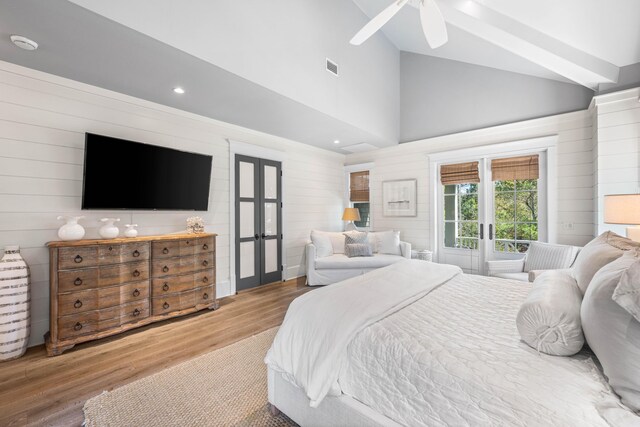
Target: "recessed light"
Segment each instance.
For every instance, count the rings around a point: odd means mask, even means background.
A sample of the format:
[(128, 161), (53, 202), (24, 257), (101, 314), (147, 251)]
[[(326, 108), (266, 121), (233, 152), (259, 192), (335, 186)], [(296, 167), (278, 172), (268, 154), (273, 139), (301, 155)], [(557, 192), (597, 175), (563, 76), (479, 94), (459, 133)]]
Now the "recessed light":
[(37, 49), (38, 47), (38, 43), (32, 40), (22, 36), (16, 35), (11, 35), (10, 39), (16, 46), (20, 48), (28, 51), (32, 51)]
[(185, 92), (185, 90), (181, 87), (176, 87), (172, 90), (176, 93), (179, 94), (184, 94)]
[(334, 140), (334, 144), (339, 144), (340, 142), (340, 140)]

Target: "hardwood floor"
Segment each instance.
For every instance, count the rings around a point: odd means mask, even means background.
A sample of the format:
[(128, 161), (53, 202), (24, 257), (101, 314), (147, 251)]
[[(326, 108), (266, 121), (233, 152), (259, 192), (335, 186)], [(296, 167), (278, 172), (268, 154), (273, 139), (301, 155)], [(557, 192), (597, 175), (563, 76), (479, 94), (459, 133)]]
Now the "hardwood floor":
[(283, 282), (279, 282), (243, 292), (220, 300), (220, 309), (213, 311), (205, 311), (151, 325), (113, 337), (79, 345), (57, 357), (47, 357), (44, 346), (30, 348), (22, 358), (0, 364), (0, 426), (44, 425), (49, 426), (79, 426), (83, 421), (82, 408), (86, 400), (104, 391), (113, 389), (189, 359), (222, 347), (281, 324), (286, 310), (293, 299), (312, 289), (305, 286), (304, 278)]

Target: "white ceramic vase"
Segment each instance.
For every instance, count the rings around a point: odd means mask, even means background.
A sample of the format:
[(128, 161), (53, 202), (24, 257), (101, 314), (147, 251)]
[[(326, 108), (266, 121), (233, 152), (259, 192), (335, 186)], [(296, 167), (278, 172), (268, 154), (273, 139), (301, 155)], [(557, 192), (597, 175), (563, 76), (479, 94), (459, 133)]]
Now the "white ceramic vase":
[(26, 351), (30, 333), (30, 287), (29, 280), (30, 276), (28, 266), (20, 254), (19, 246), (6, 246), (3, 258), (0, 261), (0, 320), (0, 361), (15, 359), (23, 355)]
[(85, 234), (85, 230), (83, 226), (78, 223), (78, 220), (83, 219), (85, 216), (58, 216), (57, 219), (60, 220), (64, 219), (67, 222), (59, 228), (58, 232), (58, 236), (61, 240), (66, 241), (79, 240), (83, 238)]
[(125, 226), (126, 228), (124, 232), (125, 237), (130, 238), (132, 238), (137, 237), (138, 233), (137, 229), (134, 228), (138, 226), (137, 224), (126, 224)]
[(117, 237), (119, 233), (119, 228), (113, 223), (121, 221), (119, 218), (103, 218), (99, 221), (104, 222), (104, 224), (99, 230), (100, 236), (104, 239), (113, 239)]

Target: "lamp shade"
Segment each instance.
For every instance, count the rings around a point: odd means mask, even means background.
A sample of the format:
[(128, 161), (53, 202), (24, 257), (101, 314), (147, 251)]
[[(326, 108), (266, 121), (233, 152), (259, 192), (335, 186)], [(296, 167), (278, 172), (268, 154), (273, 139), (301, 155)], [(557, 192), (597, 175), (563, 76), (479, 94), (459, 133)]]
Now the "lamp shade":
[(359, 210), (356, 208), (345, 208), (342, 218), (343, 221), (360, 221), (360, 217)]
[(635, 225), (640, 224), (640, 194), (627, 194), (625, 195), (606, 195), (604, 198), (604, 222), (610, 224), (630, 224)]

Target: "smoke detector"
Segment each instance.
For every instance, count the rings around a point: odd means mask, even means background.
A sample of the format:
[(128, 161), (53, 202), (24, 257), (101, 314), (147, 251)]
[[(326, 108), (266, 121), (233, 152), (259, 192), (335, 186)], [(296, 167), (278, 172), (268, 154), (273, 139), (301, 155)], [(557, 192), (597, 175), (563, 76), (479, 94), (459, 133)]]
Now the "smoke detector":
[(16, 35), (12, 35), (10, 38), (13, 43), (18, 47), (25, 50), (30, 51), (36, 50), (38, 47), (38, 43), (32, 40), (22, 36)]

